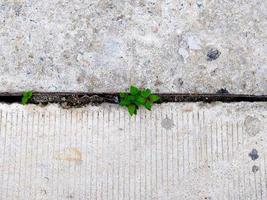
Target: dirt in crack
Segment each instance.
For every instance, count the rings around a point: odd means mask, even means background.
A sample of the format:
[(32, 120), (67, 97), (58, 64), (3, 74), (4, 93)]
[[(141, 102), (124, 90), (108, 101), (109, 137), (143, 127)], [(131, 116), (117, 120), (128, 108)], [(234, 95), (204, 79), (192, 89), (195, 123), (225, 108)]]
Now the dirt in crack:
[[(119, 104), (119, 97), (118, 93), (76, 93), (54, 92), (48, 93), (34, 92), (32, 97), (29, 102), (31, 104), (38, 104), (45, 105), (51, 103), (55, 103), (59, 104), (64, 108), (78, 107), (82, 107), (88, 104), (98, 105), (104, 103)], [(161, 100), (157, 103), (180, 102), (203, 102), (208, 103), (217, 101), (226, 102), (243, 102), (241, 101), (250, 102), (267, 102), (267, 95), (263, 95), (229, 94), (224, 89), (214, 94), (192, 94), (162, 93), (157, 93)], [(7, 103), (21, 103), (22, 93), (0, 93), (0, 102)]]

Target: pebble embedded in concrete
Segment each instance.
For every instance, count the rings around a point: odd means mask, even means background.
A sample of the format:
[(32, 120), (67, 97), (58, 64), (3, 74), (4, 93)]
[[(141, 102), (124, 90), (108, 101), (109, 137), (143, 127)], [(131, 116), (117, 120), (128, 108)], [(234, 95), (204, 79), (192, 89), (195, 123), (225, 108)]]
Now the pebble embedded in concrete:
[(258, 151), (256, 149), (252, 149), (252, 150), (249, 154), (249, 155), (253, 161), (254, 161), (259, 158)]
[(219, 57), (221, 53), (219, 50), (215, 49), (210, 49), (207, 54), (207, 60), (210, 61), (216, 60), (218, 57), (219, 59)]
[(259, 169), (259, 167), (255, 165), (253, 165), (252, 170), (253, 173), (256, 173)]

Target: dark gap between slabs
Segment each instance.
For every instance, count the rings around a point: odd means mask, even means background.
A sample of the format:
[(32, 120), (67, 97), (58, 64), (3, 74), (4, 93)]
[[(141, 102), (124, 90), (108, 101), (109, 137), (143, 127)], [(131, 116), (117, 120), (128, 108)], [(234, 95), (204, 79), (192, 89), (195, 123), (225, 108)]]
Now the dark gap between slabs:
[[(44, 92), (33, 92), (33, 96), (29, 102), (31, 104), (40, 104), (57, 103), (67, 107), (80, 107), (89, 104), (95, 104), (108, 103), (119, 104), (119, 93), (85, 93), (79, 92), (75, 93), (67, 92), (52, 92), (48, 93)], [(233, 102), (267, 102), (267, 95), (258, 95), (236, 94), (228, 94), (230, 93), (222, 94), (194, 94), (186, 93), (188, 94), (166, 93), (155, 93), (160, 97), (160, 101), (157, 103), (180, 102), (204, 102), (208, 103), (217, 101), (230, 103)], [(0, 102), (7, 103), (21, 103), (22, 93), (0, 93)]]

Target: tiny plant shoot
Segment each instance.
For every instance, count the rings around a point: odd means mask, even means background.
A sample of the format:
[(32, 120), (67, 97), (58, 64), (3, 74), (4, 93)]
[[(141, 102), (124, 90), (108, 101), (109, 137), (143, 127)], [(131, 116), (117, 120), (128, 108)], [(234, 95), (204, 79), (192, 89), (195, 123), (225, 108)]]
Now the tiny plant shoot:
[(122, 92), (120, 94), (120, 106), (129, 108), (128, 109), (128, 111), (131, 116), (135, 114), (136, 115), (139, 107), (144, 106), (146, 109), (151, 110), (153, 103), (157, 102), (160, 99), (159, 96), (152, 94), (150, 89), (141, 89), (135, 86), (131, 86), (130, 89), (130, 93)]
[(32, 91), (24, 91), (23, 93), (22, 100), (22, 104), (25, 105), (28, 103), (32, 96)]

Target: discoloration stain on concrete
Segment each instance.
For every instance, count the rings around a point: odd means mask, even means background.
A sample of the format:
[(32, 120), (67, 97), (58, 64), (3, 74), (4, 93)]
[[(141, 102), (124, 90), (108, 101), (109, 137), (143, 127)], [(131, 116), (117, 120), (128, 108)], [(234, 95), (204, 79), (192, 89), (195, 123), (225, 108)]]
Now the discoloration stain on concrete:
[(162, 127), (168, 130), (172, 129), (173, 128), (175, 124), (174, 124), (173, 120), (167, 117), (166, 118), (162, 120), (161, 125)]
[(184, 112), (192, 112), (193, 111), (193, 107), (189, 105), (185, 106), (182, 110)]
[(247, 116), (245, 119), (244, 123), (245, 129), (245, 130), (249, 136), (256, 136), (259, 132), (261, 130), (260, 121), (258, 118), (251, 116)]
[(259, 158), (258, 151), (256, 149), (252, 149), (252, 150), (249, 154), (249, 155), (253, 161), (254, 161)]
[(21, 12), (22, 8), (22, 5), (17, 4), (17, 6), (16, 4), (14, 8), (16, 16), (19, 16)]
[(62, 152), (55, 156), (56, 161), (57, 160), (72, 161), (82, 161), (82, 155), (80, 149), (73, 147), (67, 147), (69, 148), (65, 148)]
[(200, 50), (201, 48), (201, 43), (199, 39), (200, 38), (198, 38), (194, 36), (189, 36), (187, 40), (187, 41), (189, 48), (189, 49), (196, 50)]
[(40, 192), (42, 196), (46, 196), (47, 194), (47, 190), (45, 189), (40, 189)]
[(44, 177), (44, 178), (48, 184), (49, 181), (49, 178), (48, 177)]
[(74, 195), (72, 194), (68, 195), (65, 197), (68, 199), (73, 199), (74, 197)]
[(187, 63), (187, 59), (189, 56), (189, 55), (188, 51), (184, 48), (179, 48), (179, 51), (178, 51), (181, 56), (182, 56), (184, 63)]

